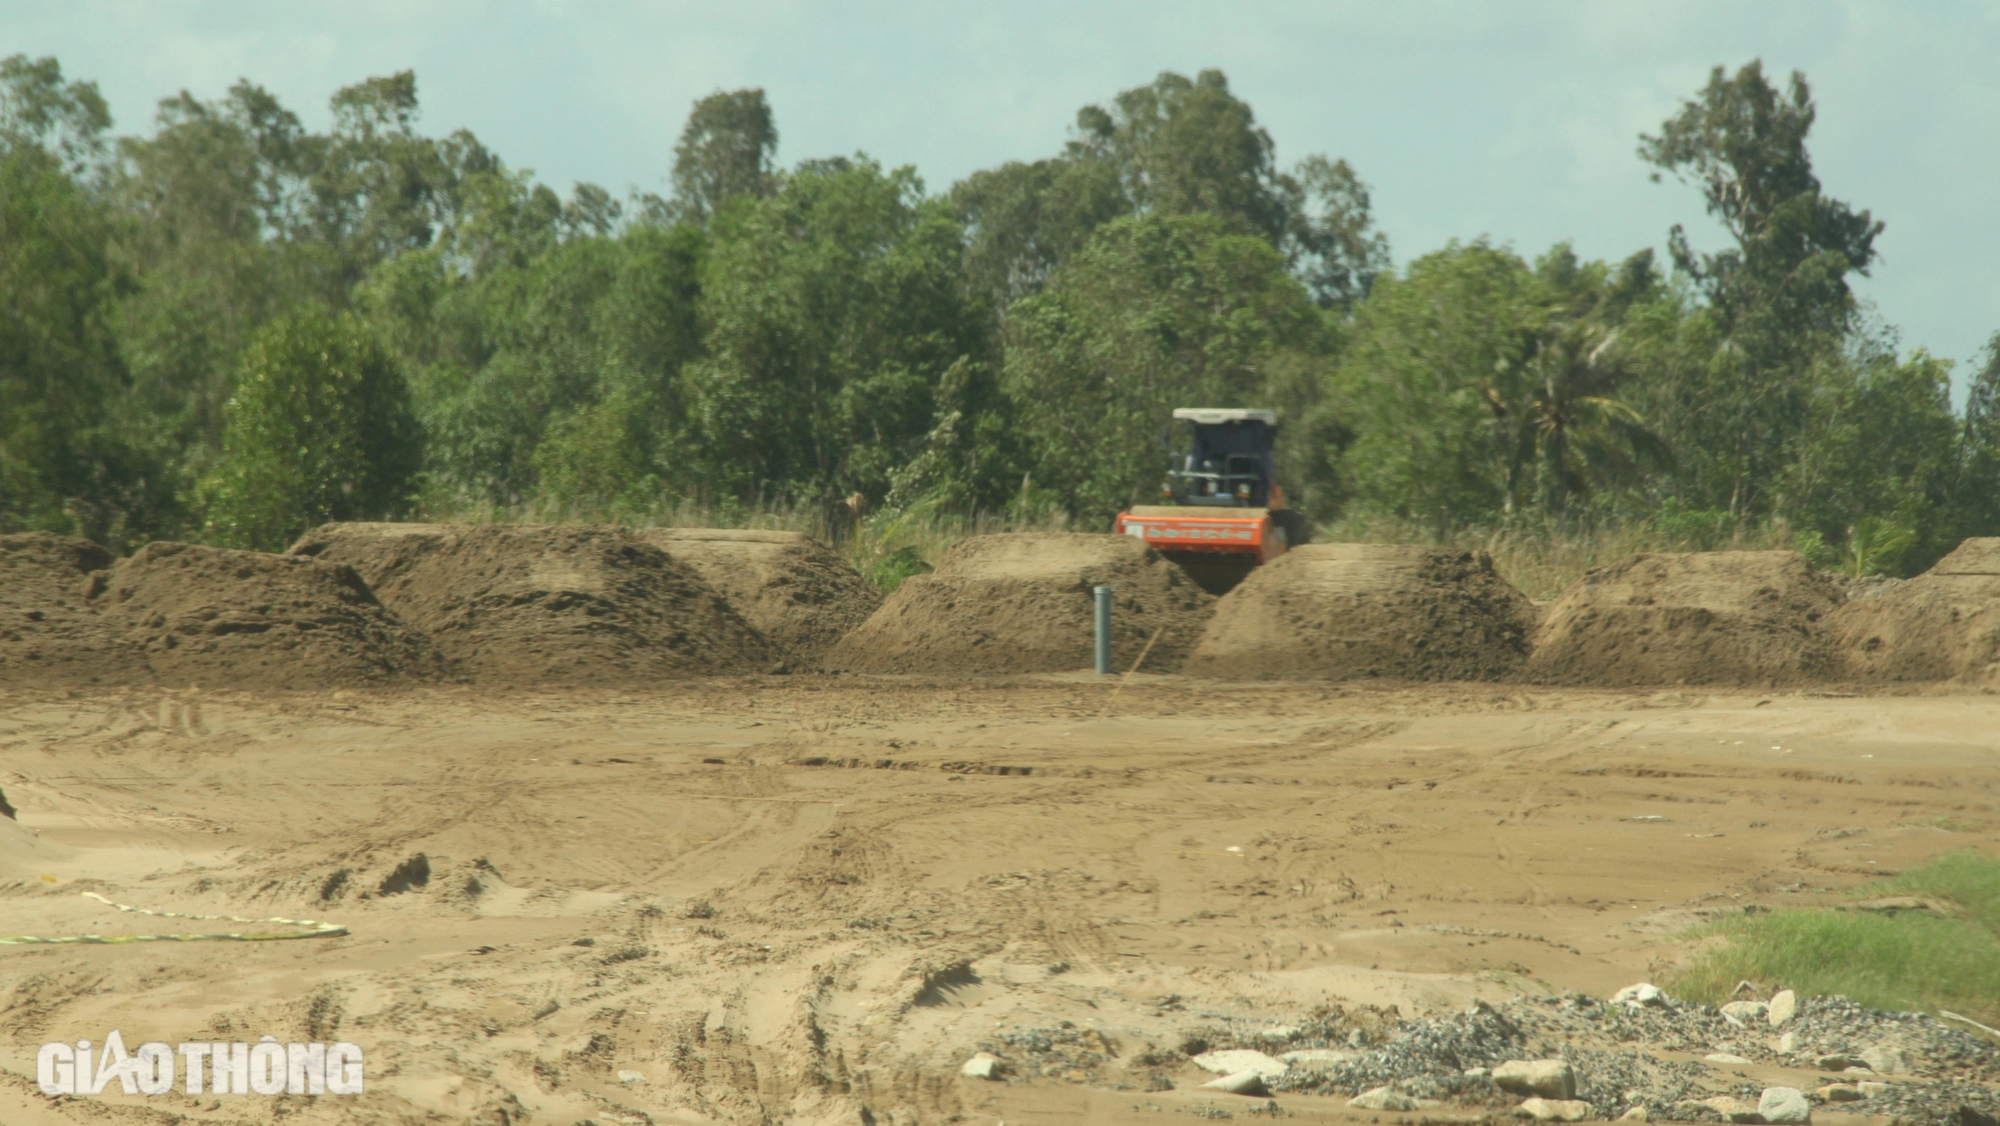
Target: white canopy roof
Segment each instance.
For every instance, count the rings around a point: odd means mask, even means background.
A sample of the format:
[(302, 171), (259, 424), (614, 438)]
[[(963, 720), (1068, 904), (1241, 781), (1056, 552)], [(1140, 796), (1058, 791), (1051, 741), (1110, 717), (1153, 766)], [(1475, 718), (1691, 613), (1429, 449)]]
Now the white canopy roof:
[(1173, 419), (1209, 425), (1231, 422), (1253, 421), (1275, 426), (1277, 420), (1275, 411), (1263, 409), (1221, 408), (1177, 408), (1172, 413)]

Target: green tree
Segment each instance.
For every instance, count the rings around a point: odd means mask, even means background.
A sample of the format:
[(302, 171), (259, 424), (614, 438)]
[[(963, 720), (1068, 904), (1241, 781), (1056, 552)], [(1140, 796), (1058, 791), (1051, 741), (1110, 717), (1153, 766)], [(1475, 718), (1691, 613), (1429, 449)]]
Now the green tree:
[(236, 387), (227, 405), (222, 461), (203, 486), (207, 507), (206, 535), (210, 542), (251, 549), (278, 550), (304, 530), (327, 520), (393, 519), (407, 509), (422, 456), (422, 441), (403, 379), (362, 322), (353, 316), (306, 313), (277, 320), (255, 333), (243, 354)]
[(2000, 536), (2000, 332), (1996, 332), (1988, 341), (1980, 369), (1969, 385), (1959, 449), (1959, 460), (1954, 473), (1952, 486), (1954, 521), (1961, 534), (1975, 536)]
[(1371, 228), (1370, 193), (1348, 162), (1311, 155), (1289, 173), (1276, 167), (1274, 143), (1248, 104), (1232, 95), (1223, 72), (1208, 69), (1193, 79), (1165, 71), (1151, 84), (1122, 91), (1107, 105), (1085, 105), (1077, 115), (1074, 135), (1061, 157), (1029, 163), (1011, 163), (970, 176), (954, 188), (950, 198), (967, 230), (968, 281), (999, 315), (1036, 290), (1103, 225), (1122, 215), (1216, 215), (1237, 233), (1256, 233), (1282, 252), (1288, 264), (1323, 305), (1350, 307), (1388, 262), (1387, 239)]
[[(1160, 441), (1173, 408), (1188, 406), (1269, 406), (1281, 409), (1281, 431), (1305, 430), (1324, 387), (1325, 365), (1337, 345), (1333, 330), (1271, 244), (1210, 215), (1156, 216), (1115, 220), (1054, 275), (1045, 291), (1023, 300), (1009, 315), (1003, 387), (1016, 409), (1033, 468), (1033, 481), (1088, 527), (1101, 526), (1123, 507), (1150, 497), (1168, 463)], [(1283, 456), (1282, 464), (1295, 469), (1303, 459)], [(1305, 492), (1293, 478), (1293, 496)]]
[(1105, 161), (1071, 158), (1011, 163), (976, 173), (954, 186), (949, 198), (966, 232), (966, 283), (997, 317), (1021, 298), (1040, 290), (1051, 274), (1081, 248), (1100, 226), (1133, 210), (1113, 165)]
[(1900, 362), (1892, 351), (1858, 342), (1845, 353), (1824, 357), (1815, 368), (1806, 424), (1795, 445), (1796, 455), (1774, 482), (1793, 526), (1858, 554), (1857, 532), (1870, 532), (1865, 538), (1885, 542), (1891, 530), (1901, 533), (1896, 550), (1868, 550), (1869, 570), (1922, 569), (1958, 543), (1958, 529), (1952, 513), (1952, 490), (1958, 471), (1962, 424), (1950, 407), (1950, 363), (1919, 351)]
[(1535, 512), (1564, 516), (1578, 502), (1643, 483), (1645, 472), (1668, 462), (1667, 448), (1624, 395), (1630, 368), (1620, 336), (1623, 321), (1658, 289), (1647, 252), (1616, 267), (1579, 261), (1565, 244), (1554, 248), (1533, 268), (1510, 252), (1477, 243), (1447, 248), (1413, 262), (1403, 277), (1384, 277), (1357, 313), (1338, 377), (1342, 404), (1356, 436), (1339, 458), (1342, 474), (1360, 510), (1426, 522), (1442, 534)]
[(681, 215), (697, 223), (704, 223), (731, 200), (738, 195), (765, 196), (774, 188), (774, 159), (778, 138), (774, 118), (762, 88), (713, 93), (697, 101), (676, 144), (672, 179)]
[(1370, 230), (1369, 191), (1346, 162), (1311, 156), (1290, 174), (1277, 168), (1274, 141), (1256, 122), (1250, 105), (1231, 94), (1225, 74), (1211, 68), (1191, 78), (1165, 71), (1151, 84), (1122, 91), (1109, 107), (1090, 105), (1079, 111), (1071, 157), (1103, 162), (1115, 170), (1124, 195), (1139, 212), (1173, 215), (1211, 214), (1240, 231), (1255, 232), (1280, 250), (1324, 305), (1348, 305), (1361, 296), (1387, 262), (1387, 240)]
[(939, 381), (964, 356), (977, 361), (986, 355), (985, 316), (968, 297), (963, 278), (961, 229), (944, 201), (924, 197), (921, 181), (907, 168), (889, 171), (865, 158), (811, 163), (778, 178), (776, 190), (767, 197), (739, 196), (712, 221), (700, 305), (705, 355), (684, 369), (689, 433), (675, 453), (679, 478), (721, 497), (825, 501), (856, 491), (877, 499), (889, 490), (891, 473), (915, 457), (940, 415)]
[(1696, 254), (1678, 225), (1669, 238), (1674, 261), (1704, 296), (1719, 346), (1707, 363), (1680, 368), (1672, 417), (1676, 420), (1675, 446), (1727, 453), (1699, 466), (1710, 471), (1686, 483), (1697, 502), (1748, 517), (1774, 509), (1772, 490), (1805, 424), (1816, 392), (1811, 381), (1817, 359), (1838, 349), (1853, 326), (1854, 300), (1846, 279), (1850, 273), (1866, 274), (1882, 224), (1823, 193), (1805, 144), (1816, 114), (1805, 79), (1795, 72), (1781, 95), (1754, 61), (1732, 75), (1717, 66), (1699, 97), (1687, 101), (1656, 135), (1643, 137), (1639, 155), (1657, 167), (1699, 187), (1710, 214), (1722, 223), (1736, 245), (1714, 254)]
[(115, 545), (174, 514), (171, 481), (131, 440), (122, 424), (130, 386), (118, 350), (111, 310), (128, 276), (114, 264), (109, 242), (115, 219), (92, 188), (109, 119), (93, 84), (64, 81), (54, 59), (29, 62), (18, 55), (0, 62), (0, 529), (40, 528), (82, 534)]

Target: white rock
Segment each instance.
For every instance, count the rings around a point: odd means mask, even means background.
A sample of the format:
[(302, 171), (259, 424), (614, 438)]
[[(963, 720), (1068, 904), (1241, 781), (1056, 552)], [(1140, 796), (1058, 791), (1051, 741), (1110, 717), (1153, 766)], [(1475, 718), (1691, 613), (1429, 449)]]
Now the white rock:
[(1726, 1016), (1746, 1021), (1753, 1020), (1766, 1020), (1770, 1006), (1768, 1002), (1760, 1001), (1736, 1001), (1722, 1005), (1719, 1010)]
[(1884, 1082), (1863, 1080), (1855, 1084), (1856, 1088), (1864, 1098), (1884, 1093), (1888, 1090), (1890, 1085)]
[(1463, 1075), (1467, 1077), (1487, 1077), (1489, 1074), (1489, 1069), (1481, 1067), (1464, 1069)]
[(1779, 1126), (1802, 1126), (1811, 1122), (1811, 1104), (1806, 1095), (1798, 1089), (1786, 1087), (1772, 1087), (1764, 1090), (1758, 1102), (1757, 1111), (1764, 1121)]
[(1869, 1048), (1860, 1053), (1861, 1059), (1872, 1071), (1885, 1074), (1899, 1074), (1906, 1073), (1908, 1069), (1904, 1056), (1898, 1048), (1888, 1045), (1878, 1045)]
[(1671, 1007), (1671, 1000), (1666, 993), (1650, 983), (1640, 983), (1623, 988), (1611, 997), (1612, 1003), (1638, 1006), (1657, 1007)]
[(1561, 1121), (1570, 1122), (1581, 1121), (1589, 1115), (1591, 1105), (1581, 1100), (1561, 1100), (1532, 1097), (1525, 1100), (1516, 1110), (1517, 1115), (1543, 1121)]
[(639, 1072), (628, 1070), (618, 1070), (615, 1077), (622, 1083), (642, 1083), (646, 1082), (645, 1076)]
[(1699, 1105), (1706, 1106), (1714, 1110), (1726, 1120), (1733, 1123), (1757, 1123), (1763, 1121), (1757, 1104), (1728, 1096), (1717, 1096), (1699, 1101)]
[(1000, 1077), (1002, 1063), (996, 1056), (983, 1051), (974, 1055), (961, 1066), (960, 1074), (966, 1077), (984, 1079), (996, 1079)]
[(1418, 1109), (1419, 1105), (1418, 1100), (1397, 1092), (1388, 1086), (1382, 1086), (1364, 1092), (1349, 1100), (1348, 1106), (1360, 1109), (1388, 1111), (1406, 1111)]
[(1201, 1084), (1202, 1089), (1218, 1090), (1228, 1093), (1248, 1095), (1262, 1095), (1268, 1093), (1265, 1081), (1265, 1075), (1254, 1069), (1248, 1069)]
[(1620, 1115), (1618, 1121), (1626, 1121), (1647, 1122), (1650, 1116), (1645, 1105), (1635, 1105)]
[(1546, 1059), (1533, 1061), (1517, 1060), (1508, 1061), (1493, 1069), (1492, 1079), (1496, 1086), (1509, 1091), (1560, 1100), (1572, 1099), (1576, 1091), (1575, 1073), (1568, 1062), (1560, 1059)]
[(1796, 1052), (1798, 1045), (1798, 1034), (1794, 1031), (1785, 1033), (1779, 1037), (1775, 1049), (1782, 1054), (1790, 1055)]
[(1275, 1076), (1284, 1072), (1288, 1068), (1286, 1062), (1259, 1051), (1244, 1049), (1231, 1049), (1204, 1053), (1193, 1058), (1194, 1063), (1205, 1070), (1227, 1076), (1246, 1071), (1254, 1071), (1263, 1076)]
[(1796, 1013), (1797, 999), (1794, 991), (1788, 989), (1778, 992), (1769, 1003), (1766, 1014), (1769, 1024), (1774, 1027), (1782, 1027), (1791, 1021)]
[(1705, 1060), (1709, 1062), (1730, 1065), (1747, 1065), (1754, 1064), (1752, 1060), (1735, 1054), (1723, 1052), (1715, 1052), (1705, 1055)]
[(1355, 1058), (1359, 1053), (1341, 1049), (1302, 1049), (1286, 1052), (1278, 1058), (1287, 1064), (1295, 1066), (1337, 1063)]

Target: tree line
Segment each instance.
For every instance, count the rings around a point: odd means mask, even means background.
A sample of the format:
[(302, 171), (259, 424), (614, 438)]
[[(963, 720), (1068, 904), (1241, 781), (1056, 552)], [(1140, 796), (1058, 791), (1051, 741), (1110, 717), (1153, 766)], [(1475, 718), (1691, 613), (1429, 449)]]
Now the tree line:
[(464, 131), (426, 136), (410, 72), (338, 90), (323, 134), (246, 79), (212, 102), (183, 93), (160, 102), (150, 133), (117, 136), (94, 83), (66, 79), (54, 58), (0, 60), (0, 531), (50, 528), (122, 546), (162, 536), (273, 550), (317, 522), (500, 510), (636, 518), (687, 501), (726, 513), (830, 505), (854, 494), (888, 510), (1057, 516), (1088, 529), (1158, 489), (1167, 413), (1184, 405), (1265, 405), (1281, 411), (1280, 473), (1292, 501), (1320, 523), (1375, 519), (1441, 538), (1470, 529), (1572, 530), (1647, 521), (1698, 547), (1773, 527), (1817, 560), (1891, 572), (1925, 566), (1966, 535), (2000, 533), (2000, 333), (1956, 409), (1946, 360), (1902, 348), (1850, 289), (1872, 266), (1882, 223), (1821, 189), (1807, 150), (1815, 109), (1804, 77), (1720, 68), (1638, 147), (1637, 158), (1701, 196), (1728, 245), (1708, 255), (1671, 230), (1668, 260), (1587, 261), (1563, 243), (1529, 257), (1481, 235), (1392, 266), (1364, 181), (1346, 161), (1315, 155), (1290, 166), (1219, 70), (1160, 78), (1080, 110), (1062, 152), (977, 172), (942, 192), (862, 154), (777, 164), (777, 121), (761, 90), (719, 92), (697, 102), (672, 152), (669, 191), (619, 197), (586, 183), (562, 197)]

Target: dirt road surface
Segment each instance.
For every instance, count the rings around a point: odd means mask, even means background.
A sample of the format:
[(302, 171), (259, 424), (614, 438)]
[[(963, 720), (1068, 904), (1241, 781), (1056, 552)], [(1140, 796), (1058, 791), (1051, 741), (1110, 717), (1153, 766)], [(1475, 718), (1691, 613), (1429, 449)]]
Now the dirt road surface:
[[(1530, 993), (1610, 991), (1653, 975), (1687, 948), (1674, 937), (1715, 911), (1829, 901), (1845, 888), (1944, 851), (1996, 842), (2000, 696), (1550, 690), (1491, 685), (1341, 686), (1047, 675), (983, 680), (776, 676), (689, 681), (653, 692), (420, 690), (271, 693), (171, 690), (0, 694), (0, 789), (19, 815), (0, 845), (0, 933), (51, 936), (216, 928), (115, 912), (79, 892), (159, 911), (335, 920), (352, 933), (300, 941), (0, 946), (0, 1123), (666, 1123), (1169, 1122), (1264, 1104), (1194, 1088), (1208, 1078), (1176, 1050), (1205, 1022), (1295, 1021), (1328, 1004), (1422, 1014)], [(41, 1096), (35, 1088), (35, 1051), (45, 1040), (96, 1040), (115, 1027), (126, 1041), (348, 1040), (366, 1050), (366, 1093), (352, 1097)], [(965, 1058), (1040, 1035), (1074, 1046), (1072, 1067), (1018, 1053), (1008, 1082), (959, 1077)], [(1342, 1120), (1345, 1100), (1285, 1097), (1282, 1112), (1305, 1121)]]

